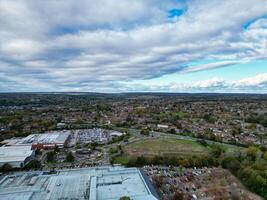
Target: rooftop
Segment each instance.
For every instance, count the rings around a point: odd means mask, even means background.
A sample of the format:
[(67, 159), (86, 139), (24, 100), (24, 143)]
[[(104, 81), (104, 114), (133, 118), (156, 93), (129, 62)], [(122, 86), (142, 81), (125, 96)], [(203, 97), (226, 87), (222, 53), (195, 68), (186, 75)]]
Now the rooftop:
[(0, 147), (0, 162), (3, 163), (14, 162), (19, 161), (24, 161), (27, 157), (31, 156), (33, 151), (32, 152), (31, 146), (2, 146), (4, 147)]
[(49, 199), (53, 200), (60, 199), (68, 200), (72, 199), (91, 200), (117, 200), (123, 196), (128, 196), (135, 200), (157, 200), (151, 193), (142, 175), (138, 169), (134, 168), (112, 167), (97, 167), (95, 168), (86, 168), (80, 169), (62, 170), (54, 173), (42, 172), (37, 172), (17, 173), (13, 175), (5, 176), (0, 182), (0, 199), (13, 200), (30, 200)]
[(60, 143), (64, 143), (70, 134), (70, 131), (52, 131), (54, 132), (50, 132), (42, 134), (32, 134), (24, 138), (20, 141), (20, 144), (49, 144)]

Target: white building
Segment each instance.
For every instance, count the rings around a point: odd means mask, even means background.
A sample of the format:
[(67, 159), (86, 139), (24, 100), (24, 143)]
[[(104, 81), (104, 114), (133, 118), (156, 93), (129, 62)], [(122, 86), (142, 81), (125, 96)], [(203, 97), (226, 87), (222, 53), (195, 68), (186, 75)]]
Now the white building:
[(170, 127), (167, 125), (159, 124), (158, 123), (157, 128), (161, 128), (160, 129), (162, 128), (163, 129), (168, 129)]
[(113, 131), (110, 133), (110, 137), (120, 137), (124, 135), (124, 133), (116, 131)]
[(34, 151), (33, 151), (31, 146), (30, 145), (28, 146), (8, 146), (0, 147), (0, 166), (4, 165), (5, 163), (9, 163), (12, 167), (17, 168), (23, 167), (23, 166), (29, 162), (34, 155)]

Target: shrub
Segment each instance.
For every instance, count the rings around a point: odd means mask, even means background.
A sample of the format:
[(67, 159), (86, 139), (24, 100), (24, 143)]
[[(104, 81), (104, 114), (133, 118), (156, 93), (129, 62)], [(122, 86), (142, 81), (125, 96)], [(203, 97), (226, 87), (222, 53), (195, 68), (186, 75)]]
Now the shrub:
[(3, 172), (7, 172), (12, 171), (13, 167), (8, 163), (5, 163), (5, 164), (1, 166), (0, 171)]
[(73, 162), (74, 161), (74, 157), (72, 153), (73, 152), (68, 152), (66, 157), (66, 161), (69, 162)]

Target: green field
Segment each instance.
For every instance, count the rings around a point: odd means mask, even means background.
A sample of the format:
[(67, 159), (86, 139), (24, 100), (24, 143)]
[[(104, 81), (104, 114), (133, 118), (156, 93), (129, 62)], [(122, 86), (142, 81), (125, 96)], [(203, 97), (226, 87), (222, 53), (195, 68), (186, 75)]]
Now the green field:
[(114, 163), (125, 165), (130, 161), (131, 157), (127, 156), (119, 156), (114, 159)]
[(188, 114), (184, 112), (178, 111), (180, 112), (175, 112), (171, 113), (173, 117), (177, 117), (176, 116), (180, 118), (183, 118), (188, 116)]
[(125, 155), (134, 156), (139, 156), (144, 155), (142, 156), (152, 157), (156, 155), (165, 156), (182, 156), (203, 155), (207, 155), (209, 154), (209, 150), (205, 147), (198, 143), (194, 141), (168, 138), (161, 138), (159, 139), (147, 139), (135, 142), (127, 145), (123, 147), (123, 151)]
[(236, 156), (241, 152), (245, 150), (246, 148), (233, 145), (227, 144), (221, 144), (223, 147), (225, 151), (225, 154), (228, 156)]

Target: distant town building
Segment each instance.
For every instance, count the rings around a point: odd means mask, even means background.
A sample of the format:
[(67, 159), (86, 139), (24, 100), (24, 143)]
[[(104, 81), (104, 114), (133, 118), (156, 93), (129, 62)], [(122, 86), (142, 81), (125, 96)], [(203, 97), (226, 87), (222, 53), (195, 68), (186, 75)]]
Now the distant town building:
[(59, 122), (61, 123), (57, 123), (57, 128), (60, 129), (64, 128), (68, 125), (65, 123)]
[(110, 133), (110, 137), (120, 137), (124, 135), (124, 133), (116, 131), (113, 131)]
[(167, 125), (159, 124), (158, 123), (157, 128), (162, 129), (168, 129), (170, 127)]

